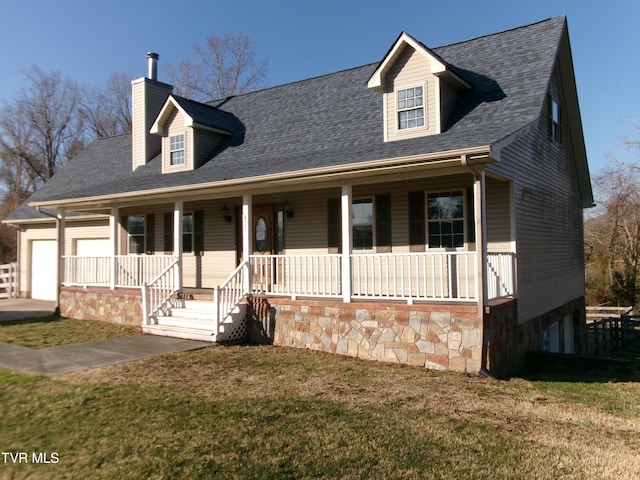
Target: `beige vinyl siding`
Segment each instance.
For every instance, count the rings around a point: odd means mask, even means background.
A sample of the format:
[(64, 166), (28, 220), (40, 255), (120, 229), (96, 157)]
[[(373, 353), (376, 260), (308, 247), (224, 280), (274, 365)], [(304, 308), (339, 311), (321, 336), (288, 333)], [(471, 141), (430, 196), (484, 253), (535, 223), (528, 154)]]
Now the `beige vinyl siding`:
[(132, 166), (133, 170), (146, 163), (161, 151), (161, 137), (149, 133), (152, 124), (168, 96), (172, 90), (171, 86), (145, 78), (140, 78), (132, 82)]
[(511, 214), (512, 207), (511, 190), (511, 184), (508, 182), (503, 182), (489, 178), (486, 181), (486, 207), (487, 249), (489, 253), (513, 252), (514, 248), (514, 243)]
[(440, 119), (441, 131), (445, 130), (447, 126), (458, 96), (458, 91), (444, 81), (440, 81)]
[[(31, 263), (32, 249), (32, 245), (34, 241), (48, 240), (53, 241), (57, 241), (57, 230), (55, 222), (48, 222), (41, 224), (24, 226), (24, 230), (19, 233), (19, 290), (21, 295), (29, 295), (31, 286), (31, 273), (32, 267)], [(75, 255), (75, 245), (78, 239), (103, 238), (108, 238), (109, 234), (108, 219), (94, 220), (85, 221), (71, 220), (67, 220), (65, 227), (65, 247), (62, 255)]]
[(232, 201), (216, 200), (201, 202), (185, 203), (184, 212), (203, 211), (204, 231), (204, 250), (200, 256), (192, 253), (184, 253), (183, 258), (183, 281), (185, 287), (210, 288), (222, 284), (236, 267), (235, 232), (235, 223), (225, 223), (221, 215), (223, 205), (227, 206), (230, 212), (234, 212), (235, 206), (241, 201), (236, 198), (237, 204)]
[[(193, 129), (185, 127), (185, 117), (175, 109), (167, 120), (165, 134), (162, 138), (162, 172), (166, 173), (189, 170), (193, 170)], [(184, 136), (184, 164), (180, 165), (171, 165), (170, 156), (170, 137), (183, 134)]]
[[(547, 126), (547, 104), (543, 102), (539, 124), (528, 133), (503, 150), (500, 163), (490, 166), (490, 170), (513, 179), (514, 189), (516, 239), (517, 243), (518, 299), (519, 322), (524, 322), (584, 295), (584, 266), (581, 197), (569, 139), (569, 125), (563, 121), (563, 142), (559, 144), (548, 139)], [(557, 96), (561, 90), (555, 80), (553, 88)], [(558, 95), (561, 104), (563, 99)]]
[[(87, 239), (100, 239), (109, 238), (110, 234), (109, 229), (109, 219), (106, 218), (102, 220), (94, 220), (78, 222), (66, 222), (65, 235), (65, 246), (64, 255), (77, 255), (76, 246), (78, 240)], [(102, 254), (106, 256), (111, 255), (111, 251), (106, 251)]]
[(218, 145), (225, 137), (225, 135), (218, 133), (201, 129), (193, 129), (193, 148), (194, 168), (198, 168), (208, 161), (210, 159), (213, 152)]
[[(440, 90), (440, 81), (435, 75), (431, 74), (431, 63), (429, 59), (417, 52), (411, 46), (406, 46), (387, 74), (385, 80), (384, 106), (385, 110), (385, 140), (390, 141), (440, 133), (440, 108), (439, 104)], [(420, 127), (404, 130), (399, 130), (398, 123), (396, 93), (398, 89), (409, 88), (422, 85), (425, 89), (425, 127)]]

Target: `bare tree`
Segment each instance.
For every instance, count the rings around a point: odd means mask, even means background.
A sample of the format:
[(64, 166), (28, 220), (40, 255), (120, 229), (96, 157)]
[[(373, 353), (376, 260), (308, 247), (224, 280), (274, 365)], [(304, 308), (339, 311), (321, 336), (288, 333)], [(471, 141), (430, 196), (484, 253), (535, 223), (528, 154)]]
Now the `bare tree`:
[(80, 112), (86, 123), (86, 127), (93, 136), (102, 138), (131, 132), (131, 84), (129, 75), (121, 73), (116, 73), (109, 78), (106, 87), (95, 88), (84, 95)]
[(588, 296), (591, 303), (598, 304), (606, 303), (618, 305), (636, 305), (640, 299), (640, 173), (637, 165), (620, 162), (612, 162), (604, 172), (596, 177), (594, 183), (599, 205), (596, 210), (585, 223), (585, 240)]
[(267, 82), (267, 59), (256, 59), (256, 47), (249, 37), (242, 33), (236, 34), (228, 33), (222, 37), (211, 35), (207, 37), (204, 45), (197, 45), (193, 47), (196, 57), (196, 61), (186, 60), (181, 62), (176, 66), (165, 66), (165, 72), (174, 86), (178, 95), (202, 101), (224, 98), (254, 90), (264, 87)]
[(22, 90), (14, 101), (3, 105), (0, 121), (0, 151), (4, 156), (8, 152), (25, 163), (42, 181), (46, 181), (54, 175), (59, 167), (76, 154), (84, 145), (86, 139), (82, 121), (79, 115), (80, 90), (76, 83), (62, 79), (59, 72), (47, 74), (35, 66), (25, 74), (28, 85)]

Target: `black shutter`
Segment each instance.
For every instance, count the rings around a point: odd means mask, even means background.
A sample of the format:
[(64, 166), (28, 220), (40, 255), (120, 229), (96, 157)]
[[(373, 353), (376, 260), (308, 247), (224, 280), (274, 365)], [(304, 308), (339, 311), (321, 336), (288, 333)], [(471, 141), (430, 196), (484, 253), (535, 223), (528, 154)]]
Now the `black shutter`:
[(128, 250), (128, 216), (120, 216), (120, 227), (121, 225), (119, 244), (119, 253), (122, 255), (126, 255), (129, 253)]
[(377, 252), (382, 253), (391, 252), (392, 247), (391, 230), (391, 197), (388, 193), (384, 195), (376, 195), (375, 200), (376, 241), (375, 242)]
[(328, 222), (327, 228), (329, 253), (341, 253), (341, 205), (340, 198), (333, 198), (328, 200), (328, 210), (327, 214)]
[(165, 212), (164, 215), (163, 231), (164, 235), (164, 251), (170, 253), (174, 252), (173, 251), (173, 212)]
[(410, 251), (424, 251), (426, 242), (425, 239), (425, 232), (426, 228), (425, 203), (424, 192), (420, 191), (421, 192), (411, 192), (408, 194), (409, 212), (409, 237)]
[(467, 198), (467, 243), (475, 243), (475, 202), (474, 187), (468, 187), (466, 192)]
[(193, 249), (195, 255), (203, 255), (204, 251), (204, 211), (194, 211), (193, 216)]
[(155, 250), (155, 214), (146, 214), (145, 217), (145, 253), (149, 255), (153, 254)]

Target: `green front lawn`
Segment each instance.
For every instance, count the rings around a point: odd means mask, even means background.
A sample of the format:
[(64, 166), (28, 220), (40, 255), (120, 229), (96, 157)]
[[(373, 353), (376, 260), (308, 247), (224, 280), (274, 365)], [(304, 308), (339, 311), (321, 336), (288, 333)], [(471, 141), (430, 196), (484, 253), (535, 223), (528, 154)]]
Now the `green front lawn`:
[(48, 316), (50, 317), (28, 319), (17, 321), (0, 323), (0, 343), (7, 343), (35, 349), (39, 349), (72, 344), (90, 342), (142, 333), (139, 327), (131, 327), (98, 321), (64, 319), (57, 316)]
[(371, 479), (567, 478), (571, 479), (640, 478), (640, 383), (541, 382), (518, 379), (507, 382), (366, 361), (296, 349), (242, 346), (215, 346), (202, 350), (175, 354), (64, 375), (53, 380), (0, 371), (1, 451), (56, 454), (57, 464), (0, 464), (0, 478), (302, 479), (308, 478)]

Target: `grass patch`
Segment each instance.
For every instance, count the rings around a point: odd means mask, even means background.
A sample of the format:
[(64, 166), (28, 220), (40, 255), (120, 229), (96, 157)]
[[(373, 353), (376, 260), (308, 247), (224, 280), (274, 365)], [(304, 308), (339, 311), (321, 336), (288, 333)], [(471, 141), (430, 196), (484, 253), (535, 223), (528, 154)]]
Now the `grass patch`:
[(47, 317), (0, 323), (0, 342), (36, 349), (97, 341), (142, 333), (140, 328), (118, 325), (106, 322), (71, 319), (65, 319), (58, 316), (49, 316)]
[(0, 474), (12, 478), (154, 478), (307, 479), (314, 478), (359, 479), (566, 478), (570, 479), (637, 478), (640, 474), (640, 384), (604, 383), (594, 387), (517, 379), (508, 382), (365, 361), (301, 350), (270, 347), (214, 347), (68, 374), (53, 380), (0, 372), (0, 410), (3, 414), (0, 444), (6, 452), (56, 452), (60, 461), (54, 465), (3, 465)]

